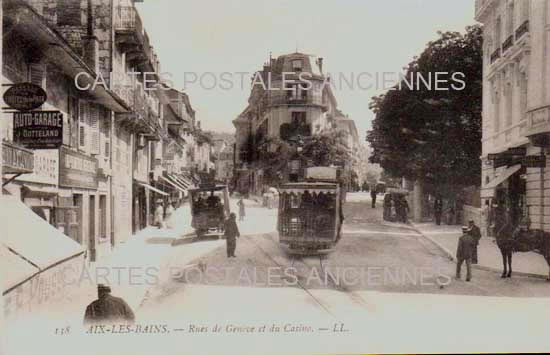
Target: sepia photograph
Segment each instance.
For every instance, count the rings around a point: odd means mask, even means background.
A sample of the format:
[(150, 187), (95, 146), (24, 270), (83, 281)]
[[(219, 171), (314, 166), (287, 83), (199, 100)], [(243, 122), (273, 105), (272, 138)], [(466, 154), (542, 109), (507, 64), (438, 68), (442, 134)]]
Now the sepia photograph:
[(547, 164), (550, 153), (550, 0), (0, 0), (0, 147), (2, 179), (0, 198), (0, 355), (249, 354), (541, 353), (550, 351), (550, 168)]

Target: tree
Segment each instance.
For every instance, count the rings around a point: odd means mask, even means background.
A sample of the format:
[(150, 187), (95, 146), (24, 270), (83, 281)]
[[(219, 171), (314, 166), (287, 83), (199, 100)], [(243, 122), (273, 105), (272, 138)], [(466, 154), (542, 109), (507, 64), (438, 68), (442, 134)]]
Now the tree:
[[(289, 160), (298, 159), (304, 163), (308, 162), (315, 166), (329, 166), (333, 164), (343, 166), (351, 160), (351, 153), (346, 144), (347, 133), (342, 130), (329, 130), (316, 135), (306, 136), (297, 135), (288, 140), (276, 138), (265, 139), (262, 145), (258, 147), (258, 151), (262, 152), (262, 161), (265, 168), (264, 179), (275, 185), (284, 182), (285, 178), (284, 173), (287, 169)], [(349, 182), (350, 177), (343, 176), (343, 182)]]
[(482, 68), (482, 28), (476, 25), (466, 28), (465, 34), (454, 32), (439, 33), (440, 37), (427, 45), (426, 49), (408, 65), (405, 78), (412, 79), (434, 77), (435, 73), (448, 73), (447, 77), (451, 77), (455, 73), (463, 73), (465, 86), (462, 90), (451, 88), (447, 91), (429, 89), (424, 86), (410, 88), (405, 82), (385, 94), (373, 98), (369, 106), (376, 116), (373, 122), (373, 129), (367, 133), (367, 139), (373, 149), (370, 162), (380, 164), (384, 170), (393, 176), (403, 176), (413, 180), (420, 179), (434, 185), (471, 185), (480, 183), (481, 126)]

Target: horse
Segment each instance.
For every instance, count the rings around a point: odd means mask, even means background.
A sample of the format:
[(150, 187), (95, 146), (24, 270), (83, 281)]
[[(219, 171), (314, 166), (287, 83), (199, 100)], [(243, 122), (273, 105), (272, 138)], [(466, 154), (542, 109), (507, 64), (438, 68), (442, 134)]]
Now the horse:
[(545, 259), (549, 267), (549, 272), (547, 281), (550, 281), (550, 233), (535, 229), (528, 229), (514, 228), (511, 222), (507, 221), (495, 234), (496, 242), (502, 256), (503, 264), (503, 272), (500, 278), (510, 278), (512, 274), (512, 254), (515, 252), (525, 252), (534, 251), (542, 255)]

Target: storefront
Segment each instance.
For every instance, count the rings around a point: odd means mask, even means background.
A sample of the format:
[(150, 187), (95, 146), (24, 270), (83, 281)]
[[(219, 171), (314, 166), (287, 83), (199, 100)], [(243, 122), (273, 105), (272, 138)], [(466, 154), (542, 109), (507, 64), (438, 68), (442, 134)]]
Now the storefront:
[(82, 245), (86, 247), (90, 261), (96, 261), (98, 257), (109, 249), (107, 225), (107, 203), (108, 195), (107, 191), (98, 192), (99, 182), (97, 174), (98, 163), (96, 158), (62, 147), (59, 151), (59, 193), (63, 207), (59, 209), (60, 219), (65, 226), (69, 236)]
[(538, 200), (529, 202), (529, 195), (537, 195), (544, 190), (544, 181), (541, 177), (546, 165), (546, 156), (540, 152), (535, 152), (535, 147), (516, 147), (497, 154), (489, 154), (485, 162), (486, 166), (490, 166), (489, 173), (486, 172), (484, 184), (481, 191), (482, 204), (489, 208), (489, 214), (492, 224), (509, 219), (513, 225), (518, 225), (523, 218), (535, 223), (533, 228), (538, 228), (541, 223), (540, 218), (541, 212), (536, 204), (541, 202)]

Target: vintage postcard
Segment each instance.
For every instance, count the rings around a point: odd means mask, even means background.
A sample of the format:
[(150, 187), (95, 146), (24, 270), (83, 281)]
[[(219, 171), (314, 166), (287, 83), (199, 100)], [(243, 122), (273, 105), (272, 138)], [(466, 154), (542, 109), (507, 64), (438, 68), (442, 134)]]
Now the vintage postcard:
[(2, 158), (2, 186), (0, 197), (0, 355), (63, 354), (301, 354), (549, 352), (550, 348), (550, 171), (550, 0), (241, 0), (237, 1), (159, 0), (0, 0), (1, 38), (0, 151)]

